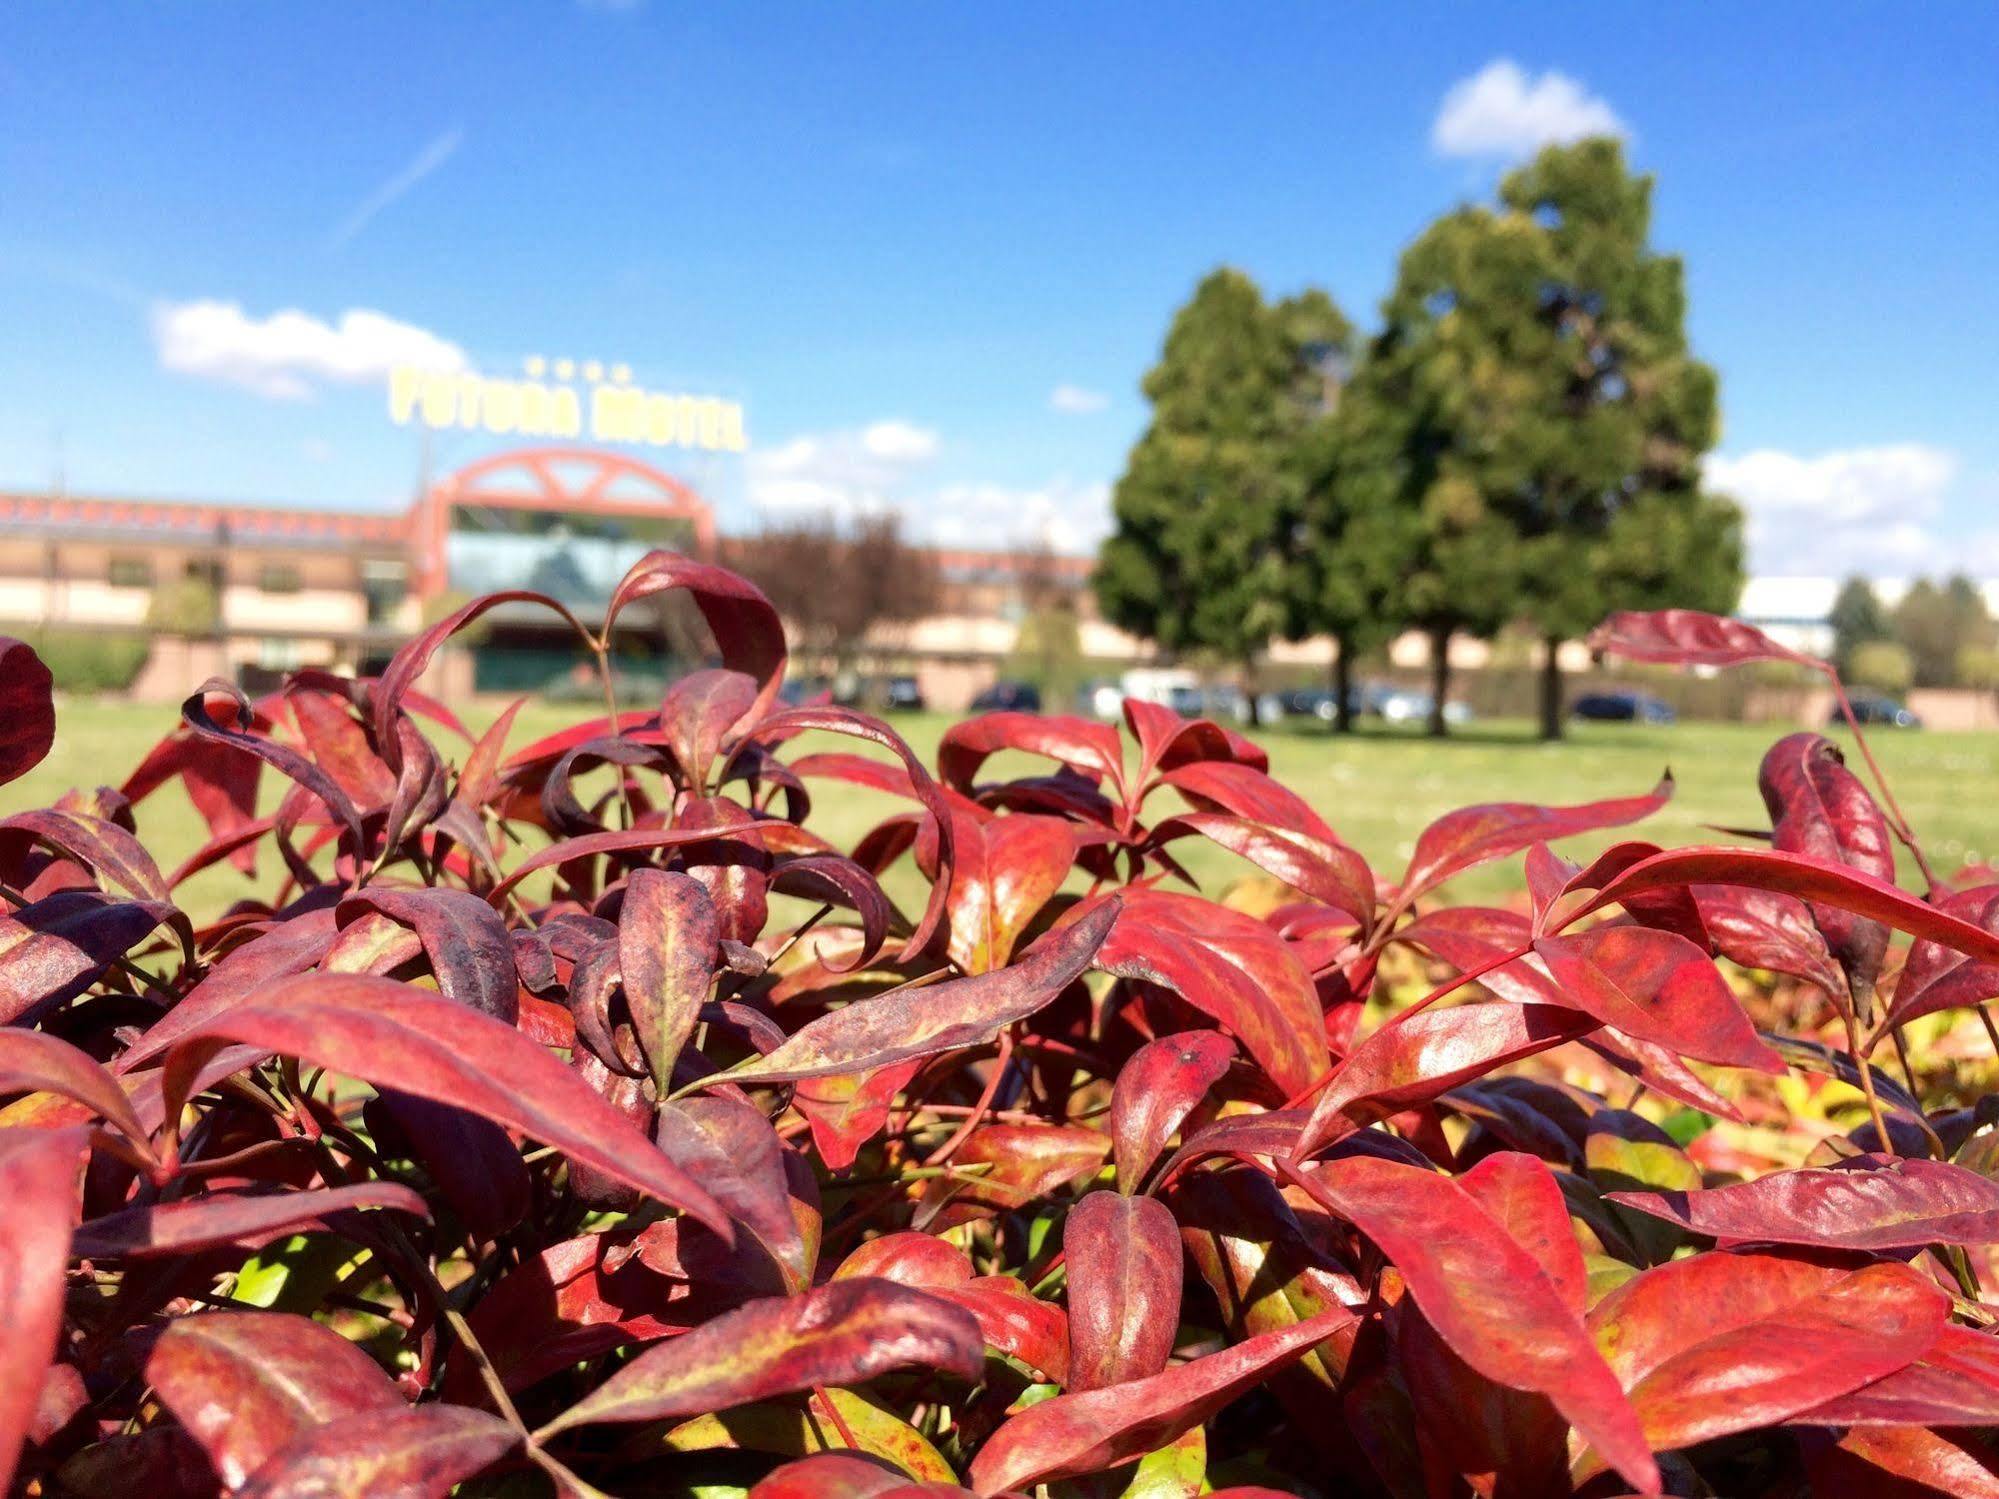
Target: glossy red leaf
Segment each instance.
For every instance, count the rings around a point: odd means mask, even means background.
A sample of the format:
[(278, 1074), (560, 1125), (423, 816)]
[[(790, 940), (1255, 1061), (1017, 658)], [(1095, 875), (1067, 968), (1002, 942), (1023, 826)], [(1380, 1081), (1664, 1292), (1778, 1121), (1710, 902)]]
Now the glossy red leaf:
[(1758, 1038), (1754, 1026), (1708, 955), (1683, 936), (1647, 927), (1603, 925), (1576, 934), (1539, 938), (1533, 946), (1568, 1004), (1637, 1039), (1664, 1046), (1687, 1057), (1782, 1075), (1784, 1062)]
[(52, 674), (31, 646), (16, 638), (0, 636), (0, 784), (16, 779), (41, 762), (51, 750), (56, 732)]
[(1085, 1125), (999, 1123), (977, 1127), (952, 1159), (956, 1167), (988, 1166), (984, 1174), (932, 1180), (925, 1185), (925, 1207), (944, 1214), (935, 1220), (945, 1227), (990, 1210), (1008, 1212), (1027, 1209), (1099, 1169), (1109, 1149), (1109, 1138)]
[(1864, 1155), (1834, 1165), (1775, 1172), (1744, 1183), (1686, 1192), (1624, 1192), (1610, 1194), (1612, 1200), (1711, 1237), (1885, 1252), (1934, 1244), (1999, 1244), (1999, 1182), (1958, 1165), (1916, 1158)]
[(780, 1140), (765, 1115), (746, 1103), (729, 1098), (698, 1097), (660, 1104), (655, 1137), (662, 1151), (710, 1189), (734, 1219), (751, 1234), (779, 1269), (785, 1289), (799, 1291), (811, 1283), (815, 1246), (808, 1245), (794, 1213)]
[(1952, 1499), (1999, 1499), (1999, 1461), (1975, 1435), (1945, 1434), (1918, 1426), (1865, 1426), (1845, 1430), (1835, 1442), (1808, 1444), (1804, 1464), (1814, 1499), (1931, 1499), (1939, 1494)]
[(1669, 774), (1647, 795), (1556, 808), (1524, 803), (1495, 803), (1463, 808), (1441, 816), (1421, 833), (1403, 880), (1401, 900), (1404, 905), (1451, 877), (1536, 844), (1636, 822), (1660, 810), (1672, 798), (1673, 782)]
[(807, 1078), (797, 1081), (792, 1095), (793, 1106), (806, 1118), (822, 1161), (828, 1169), (838, 1171), (852, 1165), (862, 1147), (882, 1129), (895, 1098), (924, 1064), (921, 1058), (869, 1070)]
[(6, 1330), (0, 1341), (0, 1490), (9, 1490), (22, 1443), (34, 1419), (47, 1371), (58, 1346), (64, 1307), (65, 1273), (86, 1136), (81, 1129), (45, 1130), (16, 1128), (0, 1130), (0, 1198), (9, 1206), (0, 1219), (0, 1326)]
[(616, 587), (606, 609), (603, 628), (607, 638), (619, 613), (638, 601), (667, 591), (684, 590), (691, 596), (712, 633), (723, 667), (751, 677), (760, 687), (753, 707), (760, 713), (771, 709), (783, 680), (787, 656), (783, 626), (774, 605), (751, 581), (723, 568), (658, 549), (637, 561)]
[(1882, 1262), (1850, 1272), (1774, 1256), (1707, 1254), (1652, 1268), (1610, 1293), (1589, 1315), (1591, 1330), (1637, 1411), (1648, 1441), (1660, 1452), (1783, 1420), (1909, 1365), (1935, 1343), (1949, 1314), (1949, 1297), (1908, 1267)]
[(1161, 776), (1162, 783), (1182, 793), (1198, 811), (1221, 812), (1274, 828), (1299, 833), (1317, 841), (1334, 844), (1341, 842), (1332, 829), (1302, 798), (1253, 765), (1226, 761), (1198, 761), (1172, 768)]
[(619, 966), (634, 1029), (660, 1093), (669, 1092), (674, 1065), (708, 997), (719, 957), (720, 923), (706, 887), (686, 874), (639, 869), (628, 879), (619, 916), (618, 943)]
[(1070, 1323), (1062, 1309), (1033, 1295), (1018, 1279), (996, 1275), (924, 1287), (929, 1293), (972, 1312), (987, 1346), (1020, 1360), (1054, 1383), (1066, 1384), (1070, 1377)]
[(925, 911), (900, 953), (905, 962), (923, 952), (942, 925), (955, 855), (950, 803), (906, 742), (883, 722), (865, 714), (831, 706), (789, 708), (768, 715), (746, 734), (744, 742), (771, 746), (803, 733), (817, 731), (859, 738), (886, 748), (897, 756), (910, 780), (912, 792), (928, 811), (937, 840), (935, 861), (938, 872)]
[(592, 1423), (650, 1421), (721, 1410), (820, 1386), (848, 1386), (903, 1367), (933, 1368), (974, 1379), (983, 1365), (983, 1338), (971, 1313), (918, 1290), (875, 1278), (837, 1280), (800, 1296), (753, 1301), (639, 1356), (542, 1429), (542, 1436)]
[(852, 1453), (831, 1451), (816, 1454), (779, 1466), (749, 1489), (749, 1499), (870, 1499), (900, 1491), (914, 1494), (926, 1491), (911, 1483), (910, 1477), (881, 1460)]
[(1354, 1314), (1339, 1306), (1287, 1328), (1263, 1334), (1144, 1379), (1100, 1389), (1070, 1393), (1039, 1402), (1011, 1418), (985, 1442), (970, 1467), (971, 1487), (982, 1496), (1112, 1469), (1163, 1446), (1310, 1351), (1354, 1320)]
[(167, 1092), (174, 1098), (209, 1059), (231, 1042), (245, 1043), (468, 1111), (557, 1147), (568, 1156), (689, 1213), (732, 1241), (729, 1219), (712, 1195), (669, 1159), (560, 1061), (509, 1027), (467, 1008), (388, 980), (360, 975), (314, 975), (290, 981), (212, 1017), (176, 1042), (167, 1060)]
[(661, 729), (692, 791), (704, 790), (713, 761), (729, 731), (755, 707), (760, 689), (757, 679), (743, 672), (723, 669), (693, 672), (671, 684), (659, 709)]
[(1114, 1083), (1109, 1120), (1120, 1191), (1137, 1192), (1159, 1153), (1212, 1086), (1224, 1076), (1237, 1051), (1233, 1040), (1217, 1031), (1192, 1031), (1161, 1037), (1141, 1046), (1126, 1062)]
[(1068, 1212), (1063, 1231), (1071, 1344), (1070, 1389), (1090, 1390), (1150, 1377), (1163, 1370), (1173, 1347), (1179, 1322), (1182, 1269), (1179, 1230), (1172, 1213), (1157, 1199), (1097, 1191), (1083, 1196)]
[(983, 1043), (1007, 1025), (1033, 1014), (1089, 969), (1118, 916), (1118, 901), (1112, 898), (1077, 921), (1043, 936), (1020, 960), (1004, 970), (856, 1001), (806, 1024), (773, 1051), (725, 1074), (728, 1081), (767, 1084), (866, 1071)]
[(1764, 661), (1784, 661), (1823, 670), (1823, 662), (1784, 646), (1760, 630), (1739, 620), (1689, 609), (1668, 609), (1656, 611), (1619, 611), (1609, 616), (1589, 637), (1590, 649), (1601, 654), (1633, 661), (1690, 666), (1725, 667)]
[(347, 1415), (401, 1412), (406, 1404), (382, 1369), (349, 1340), (304, 1316), (264, 1312), (215, 1312), (177, 1319), (162, 1332), (146, 1361), (145, 1377), (159, 1397), (201, 1445), (228, 1488), (237, 1488), (272, 1455), (312, 1428)]
[(330, 1495), (367, 1495), (371, 1499), (444, 1499), (456, 1486), (509, 1453), (519, 1442), (518, 1432), (498, 1417), (459, 1405), (429, 1404), (394, 1413), (370, 1411), (343, 1417), (312, 1428), (275, 1454), (237, 1492), (241, 1499), (321, 1499)]
[[(1895, 880), (1895, 855), (1884, 815), (1862, 782), (1847, 768), (1837, 747), (1821, 735), (1807, 732), (1789, 735), (1770, 748), (1759, 769), (1759, 787), (1773, 823), (1773, 848), (1823, 863), (1848, 865), (1890, 884)], [(1864, 1012), (1886, 948), (1887, 932), (1884, 925), (1834, 904), (1812, 902), (1812, 912), (1831, 952), (1840, 960)]]
[(949, 931), (948, 956), (961, 972), (980, 975), (1006, 966), (1015, 943), (1044, 904), (1061, 888), (1077, 849), (1070, 825), (1061, 819), (1025, 814), (979, 817), (954, 808), (953, 831), (956, 860), (950, 874), (948, 905)]
[[(1660, 1487), (1656, 1465), (1616, 1379), (1588, 1337), (1571, 1295), (1473, 1192), (1447, 1177), (1391, 1161), (1355, 1155), (1300, 1170), (1288, 1167), (1286, 1173), (1326, 1209), (1357, 1225), (1401, 1272), (1415, 1302), (1452, 1351), (1480, 1373), (1506, 1386), (1545, 1394), (1584, 1438), (1594, 1444), (1630, 1483), (1651, 1493)], [(1520, 1170), (1547, 1170), (1536, 1160)]]
[(991, 755), (1007, 749), (1051, 759), (1120, 793), (1123, 787), (1122, 744), (1114, 727), (1076, 717), (1011, 711), (988, 712), (951, 726), (941, 739), (937, 754), (938, 775), (945, 785), (970, 795), (978, 770)]
[[(1971, 1007), (1999, 995), (1999, 962), (1974, 962), (1949, 945), (1925, 938), (1913, 943), (1897, 981), (1883, 1026), (1903, 1025), (1915, 1019), (1947, 1009)], [(1988, 931), (1999, 931), (1999, 886), (1988, 885), (1955, 893), (1938, 902), (1942, 910)]]
[(91, 890), (58, 890), (0, 917), (0, 1024), (12, 1024), (82, 992), (114, 962), (162, 924), (172, 924), (191, 953), (193, 943), (186, 918), (169, 902), (150, 900), (123, 900)]
[(0, 856), (12, 860), (35, 841), (87, 868), (102, 881), (113, 884), (144, 902), (170, 903), (168, 887), (151, 855), (133, 835), (115, 823), (87, 814), (53, 808), (15, 813), (0, 822)]
[(1844, 995), (1845, 983), (1805, 902), (1782, 892), (1721, 884), (1690, 887), (1716, 951), (1741, 966), (1787, 974), (1836, 997)]
[(1837, 1426), (1891, 1426), (1904, 1425), (1982, 1427), (1999, 1425), (1999, 1336), (1947, 1324), (1921, 1358), (1905, 1367), (1788, 1418), (1794, 1424)]
[(1930, 939), (1984, 961), (1999, 962), (1999, 937), (1974, 923), (1929, 904), (1858, 868), (1823, 863), (1775, 849), (1698, 848), (1668, 849), (1622, 872), (1565, 919), (1569, 925), (1627, 896), (1676, 886), (1737, 885), (1781, 891), (1879, 920), (1899, 930)]
[(1270, 927), (1252, 917), (1195, 896), (1141, 887), (1124, 892), (1122, 913), (1096, 957), (1096, 967), (1115, 975), (1162, 985), (1223, 1024), (1286, 1097), (1302, 1092), (1325, 1072), (1329, 1057), (1316, 989), (1298, 957)]
[(9, 1026), (0, 1030), (0, 1095), (24, 1091), (43, 1091), (59, 1094), (80, 1103), (92, 1113), (117, 1127), (130, 1140), (149, 1154), (148, 1135), (117, 1079), (92, 1057), (54, 1035)]
[(443, 995), (511, 1026), (517, 1019), (519, 986), (510, 937), (498, 914), (483, 900), (467, 891), (447, 888), (404, 889), (372, 885), (340, 901), (335, 919), (343, 924), (362, 911), (375, 911), (415, 931)]
[(83, 1223), (74, 1233), (75, 1254), (101, 1258), (153, 1258), (182, 1255), (220, 1245), (241, 1244), (252, 1248), (301, 1229), (325, 1225), (330, 1216), (365, 1207), (394, 1209), (427, 1219), (431, 1213), (423, 1198), (406, 1186), (385, 1180), (309, 1191), (222, 1192), (130, 1207)]
[(1591, 1033), (1600, 1023), (1585, 1012), (1550, 1005), (1491, 1002), (1429, 1009), (1379, 1028), (1354, 1049), (1319, 1096), (1296, 1146), (1299, 1157), (1307, 1156), (1353, 1128), (1424, 1103), (1497, 1068)]
[(1196, 812), (1172, 818), (1153, 829), (1152, 846), (1163, 846), (1186, 834), (1198, 834), (1231, 851), (1306, 896), (1348, 913), (1363, 924), (1371, 920), (1374, 908), (1374, 878), (1364, 859), (1355, 851), (1339, 843), (1222, 814)]

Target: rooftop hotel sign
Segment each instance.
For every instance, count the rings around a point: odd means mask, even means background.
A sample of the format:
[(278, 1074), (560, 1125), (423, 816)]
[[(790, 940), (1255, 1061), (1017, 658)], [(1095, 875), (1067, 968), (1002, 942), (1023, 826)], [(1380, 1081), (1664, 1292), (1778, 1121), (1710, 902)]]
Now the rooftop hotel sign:
[(627, 365), (533, 357), (524, 361), (522, 378), (495, 377), (468, 371), (437, 371), (406, 365), (392, 369), (389, 382), (389, 414), (397, 425), (529, 437), (574, 438), (587, 436), (596, 441), (656, 447), (679, 447), (721, 452), (744, 452), (747, 446), (742, 404), (715, 397), (649, 390), (634, 384)]

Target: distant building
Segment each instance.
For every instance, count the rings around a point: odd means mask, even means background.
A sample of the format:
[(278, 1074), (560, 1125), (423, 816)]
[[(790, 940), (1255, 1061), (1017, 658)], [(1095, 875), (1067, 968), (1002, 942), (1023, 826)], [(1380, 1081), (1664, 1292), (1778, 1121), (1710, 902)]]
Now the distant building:
[[(1827, 657), (1834, 646), (1830, 614), (1845, 579), (1825, 576), (1761, 576), (1751, 578), (1745, 585), (1736, 613), (1739, 618), (1760, 628), (1789, 647)], [(1874, 592), (1884, 606), (1892, 609), (1909, 589), (1913, 579), (1874, 580)], [(1988, 612), (1999, 617), (1999, 579), (1979, 584)]]

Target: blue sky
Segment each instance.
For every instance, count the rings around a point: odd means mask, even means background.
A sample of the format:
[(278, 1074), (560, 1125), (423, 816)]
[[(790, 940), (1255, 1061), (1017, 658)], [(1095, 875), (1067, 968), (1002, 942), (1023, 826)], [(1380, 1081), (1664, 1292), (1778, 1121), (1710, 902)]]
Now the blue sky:
[[(924, 535), (1003, 546), (1042, 533), (1081, 547), (1102, 529), (1106, 491), (1145, 418), (1137, 387), (1173, 308), (1214, 264), (1239, 264), (1275, 295), (1317, 282), (1368, 324), (1406, 239), (1544, 138), (1609, 124), (1658, 180), (1654, 241), (1687, 256), (1695, 346), (1722, 370), (1726, 434), (1711, 475), (1751, 504), (1760, 571), (1999, 569), (1999, 424), (1992, 420), (1999, 331), (1999, 11), (1974, 5), (1541, 6), (633, 4), (123, 5), (16, 0), (0, 38), (0, 484), (43, 487), (60, 463), (71, 490), (392, 509), (410, 498), (418, 444), (387, 421), (379, 371), (387, 350), (431, 338), (502, 374), (533, 353), (629, 361), (647, 383), (716, 391), (745, 401), (754, 448), (747, 460), (666, 461), (716, 494), (732, 524), (799, 505), (900, 505)], [(478, 456), (480, 442), (456, 437), (438, 451), (441, 467)]]

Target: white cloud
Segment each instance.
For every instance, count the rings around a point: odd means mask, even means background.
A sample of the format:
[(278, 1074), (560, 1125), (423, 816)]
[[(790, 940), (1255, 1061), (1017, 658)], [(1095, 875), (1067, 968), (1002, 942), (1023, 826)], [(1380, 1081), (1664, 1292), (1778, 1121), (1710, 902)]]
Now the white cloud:
[(1766, 448), (1735, 456), (1716, 454), (1707, 461), (1703, 475), (1708, 486), (1740, 501), (1747, 515), (1752, 570), (1764, 573), (1807, 574), (1858, 572), (1887, 575), (1963, 565), (1931, 528), (1959, 471), (1958, 459), (1948, 451), (1920, 443), (1900, 443), (1804, 455)]
[(445, 164), (463, 144), (465, 133), (462, 128), (453, 128), (431, 139), (406, 163), (359, 202), (330, 232), (326, 244), (328, 251), (341, 250), (366, 229), (377, 216)]
[(940, 445), (937, 433), (900, 420), (888, 420), (873, 423), (860, 433), (861, 446), (868, 455), (888, 463), (901, 464), (925, 462), (936, 456)]
[(1043, 544), (1059, 552), (1080, 554), (1093, 551), (1111, 528), (1111, 486), (1104, 482), (1079, 484), (1064, 477), (1038, 488), (1019, 488), (987, 483), (947, 485), (924, 502), (925, 538), (942, 545), (982, 549), (1004, 549)]
[(1108, 407), (1109, 399), (1106, 394), (1070, 384), (1058, 384), (1050, 394), (1049, 405), (1052, 410), (1065, 414), (1084, 415), (1099, 413)]
[(251, 318), (238, 303), (204, 299), (180, 303), (158, 303), (152, 310), (152, 331), (160, 366), (171, 371), (237, 385), (269, 399), (298, 400), (310, 398), (319, 382), (361, 384), (384, 379), (390, 368), (401, 363), (448, 371), (465, 367), (468, 359), (459, 347), (429, 331), (370, 310), (350, 309), (333, 325), (294, 308), (260, 319)]
[(1476, 74), (1453, 85), (1445, 95), (1431, 131), (1431, 145), (1440, 156), (1525, 158), (1547, 144), (1569, 143), (1591, 135), (1629, 135), (1628, 129), (1605, 100), (1588, 92), (1580, 82), (1553, 69), (1532, 78), (1513, 60), (1501, 58), (1488, 64)]
[(753, 451), (747, 462), (748, 496), (752, 505), (766, 512), (828, 512), (842, 519), (894, 507), (905, 495), (912, 478), (939, 452), (937, 433), (900, 420), (884, 420), (859, 429), (798, 436), (772, 449)]
[(982, 482), (935, 483), (926, 472), (943, 447), (936, 431), (889, 419), (860, 428), (797, 436), (775, 447), (752, 452), (747, 461), (747, 494), (751, 507), (773, 520), (825, 512), (841, 520), (892, 511), (902, 515), (907, 537), (927, 543), (974, 548), (1004, 548), (1044, 542), (1062, 551), (1090, 551), (1110, 528), (1110, 485), (1057, 478), (1040, 487), (1014, 487)]

